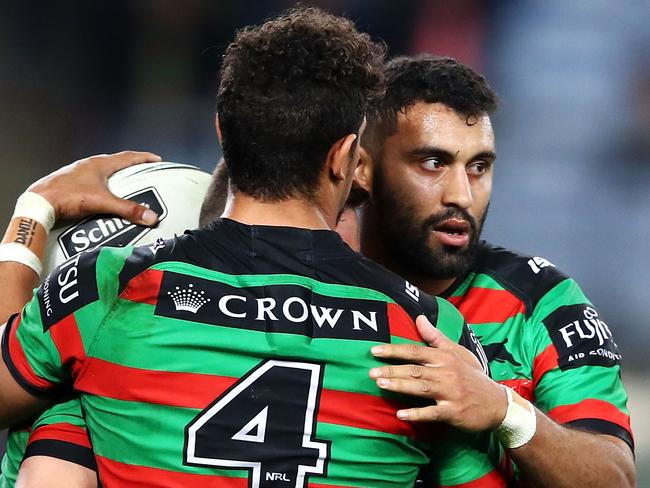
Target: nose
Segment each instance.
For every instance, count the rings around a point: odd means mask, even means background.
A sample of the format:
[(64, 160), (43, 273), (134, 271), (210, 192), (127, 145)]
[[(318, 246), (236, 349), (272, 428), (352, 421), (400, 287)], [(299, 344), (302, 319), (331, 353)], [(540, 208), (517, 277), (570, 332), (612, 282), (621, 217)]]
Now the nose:
[(452, 166), (447, 173), (443, 192), (442, 203), (446, 206), (454, 206), (465, 209), (471, 206), (473, 197), (471, 185), (466, 171), (464, 167), (460, 167)]

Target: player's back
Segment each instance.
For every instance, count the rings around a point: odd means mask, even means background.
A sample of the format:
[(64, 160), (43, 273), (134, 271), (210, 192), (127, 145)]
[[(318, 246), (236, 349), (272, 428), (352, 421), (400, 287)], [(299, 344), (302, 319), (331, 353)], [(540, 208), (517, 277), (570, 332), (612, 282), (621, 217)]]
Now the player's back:
[(367, 371), (378, 364), (368, 350), (377, 343), (420, 342), (413, 320), (422, 312), (458, 342), (464, 332), (462, 318), (446, 302), (423, 295), (403, 280), (351, 251), (334, 232), (281, 227), (248, 226), (223, 218), (206, 230), (195, 231), (161, 245), (124, 250), (108, 249), (86, 255), (75, 264), (75, 286), (68, 287), (66, 264), (46, 282), (50, 305), (54, 295), (69, 302), (75, 310), (55, 310), (58, 333), (78, 331), (77, 338), (63, 345), (53, 337), (62, 362), (70, 365), (76, 389), (82, 391), (82, 402), (103, 486), (132, 486), (146, 481), (147, 486), (250, 486), (254, 487), (353, 486), (394, 487), (412, 485), (420, 465), (427, 464), (430, 441), (428, 431), (398, 420), (394, 413), (403, 400), (377, 388)]

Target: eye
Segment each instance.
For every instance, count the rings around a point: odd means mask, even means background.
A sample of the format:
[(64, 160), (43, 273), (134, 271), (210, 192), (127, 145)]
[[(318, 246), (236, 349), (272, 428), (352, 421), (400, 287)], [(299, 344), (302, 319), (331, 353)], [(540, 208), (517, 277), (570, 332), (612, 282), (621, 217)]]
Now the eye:
[(472, 175), (479, 176), (484, 174), (488, 171), (490, 167), (490, 163), (482, 160), (478, 160), (480, 161), (475, 161), (470, 164), (467, 168), (467, 172)]
[(421, 163), (421, 167), (426, 170), (429, 171), (436, 171), (443, 167), (443, 165), (442, 161), (438, 158), (428, 158)]

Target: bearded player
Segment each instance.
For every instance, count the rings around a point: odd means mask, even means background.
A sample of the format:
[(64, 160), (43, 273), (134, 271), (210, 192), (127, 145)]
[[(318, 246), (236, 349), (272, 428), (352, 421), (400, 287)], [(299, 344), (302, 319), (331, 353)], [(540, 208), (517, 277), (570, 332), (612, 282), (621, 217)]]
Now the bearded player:
[[(370, 195), (370, 202), (360, 210), (362, 253), (409, 280), (428, 293), (446, 298), (456, 305), (479, 337), (488, 355), (493, 378), (507, 388), (511, 406), (525, 407), (513, 428), (514, 437), (500, 439), (526, 486), (567, 486), (616, 487), (634, 486), (633, 443), (625, 391), (620, 378), (620, 357), (610, 329), (576, 283), (543, 258), (522, 255), (478, 240), (489, 204), (496, 153), (490, 115), (496, 107), (496, 97), (483, 77), (452, 59), (425, 57), (394, 59), (387, 66), (388, 89), (371, 121), (363, 144), (367, 151), (355, 179)], [(494, 431), (510, 411), (501, 401), (469, 406), (463, 411), (448, 404), (448, 397), (488, 398), (484, 391), (503, 388), (495, 382), (475, 385), (458, 371), (456, 392), (439, 389), (440, 373), (425, 364), (436, 364), (430, 350), (420, 349), (419, 365), (385, 368), (371, 371), (385, 389), (435, 399), (437, 406), (399, 413), (402, 418), (414, 421), (443, 421), (473, 430), (480, 430), (472, 419), (479, 408), (494, 412), (492, 419), (480, 428)], [(403, 355), (386, 352), (382, 356), (413, 361)]]
[[(347, 196), (356, 162), (365, 106), (381, 77), (375, 57), (379, 49), (344, 20), (311, 9), (294, 11), (260, 27), (243, 30), (226, 52), (218, 106), (224, 152), (235, 190), (225, 216), (206, 230), (193, 232), (155, 249), (104, 249), (84, 255), (47, 279), (33, 302), (6, 327), (4, 361), (10, 367), (1, 374), (3, 423), (39, 406), (36, 396), (52, 390), (70, 375), (81, 395), (103, 485), (168, 484), (203, 487), (207, 481), (223, 486), (249, 481), (252, 486), (306, 486), (308, 478), (324, 478), (338, 484), (378, 483), (387, 486), (407, 486), (422, 459), (420, 433), (402, 431), (407, 424), (393, 423), (391, 407), (379, 390), (372, 392), (357, 374), (368, 364), (367, 341), (384, 343), (415, 339), (415, 314), (426, 313), (453, 338), (475, 347), (472, 337), (446, 302), (421, 295), (417, 290), (350, 251), (331, 230)], [(275, 124), (260, 126), (260, 112), (270, 95)], [(371, 418), (353, 415), (356, 408), (375, 411)], [(66, 299), (52, 305), (49, 294), (55, 291)], [(313, 93), (314, 99), (295, 93), (295, 85)], [(321, 120), (336, 120), (336, 125), (324, 129)], [(333, 362), (324, 353), (331, 341)], [(310, 49), (293, 49), (298, 40)], [(183, 347), (189, 355), (169, 353)], [(368, 449), (353, 445), (362, 438)], [(341, 411), (342, 400), (354, 402)]]

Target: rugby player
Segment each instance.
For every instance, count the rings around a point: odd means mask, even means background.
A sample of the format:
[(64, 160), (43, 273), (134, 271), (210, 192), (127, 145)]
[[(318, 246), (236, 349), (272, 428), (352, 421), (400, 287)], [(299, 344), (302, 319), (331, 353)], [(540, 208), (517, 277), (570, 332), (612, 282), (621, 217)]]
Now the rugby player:
[[(543, 258), (523, 255), (479, 240), (490, 199), (496, 150), (490, 118), (498, 100), (483, 77), (451, 58), (421, 57), (393, 59), (387, 66), (387, 91), (364, 136), (362, 162), (356, 173), (356, 181), (371, 197), (360, 213), (362, 253), (404, 277), (429, 294), (444, 297), (457, 306), (486, 349), (493, 378), (514, 391), (515, 401), (535, 403), (531, 439), (519, 447), (506, 449), (526, 486), (565, 486), (616, 487), (634, 486), (633, 441), (626, 401), (627, 396), (620, 377), (620, 356), (607, 324), (576, 283)], [(488, 392), (501, 388), (496, 382), (482, 382), (480, 387), (458, 370), (455, 375), (457, 388), (440, 388), (441, 374), (425, 364), (435, 364), (434, 350), (420, 348), (415, 365), (375, 369), (371, 376), (383, 380), (382, 388), (437, 400), (437, 406), (400, 412), (401, 418), (416, 421), (442, 421), (471, 430), (494, 430), (505, 417), (504, 404)], [(387, 345), (381, 357), (413, 361), (400, 352), (394, 354)], [(492, 416), (477, 423), (477, 412), (492, 412)], [(449, 404), (447, 398), (462, 398), (466, 401)]]
[(233, 190), (224, 217), (207, 229), (191, 232), (160, 247), (105, 249), (86, 253), (53, 272), (21, 315), (9, 320), (3, 343), (3, 367), (0, 371), (0, 421), (7, 426), (44, 407), (40, 397), (72, 383), (82, 394), (82, 404), (104, 486), (153, 485), (206, 486), (206, 482), (226, 486), (257, 486), (304, 486), (321, 476), (338, 485), (408, 486), (435, 443), (393, 416), (395, 397), (369, 387), (363, 369), (380, 363), (366, 353), (372, 343), (419, 343), (414, 319), (423, 314), (453, 339), (480, 351), (458, 313), (443, 300), (427, 297), (403, 280), (355, 254), (331, 231), (347, 197), (357, 162), (368, 99), (381, 87), (381, 48), (356, 31), (350, 22), (312, 9), (300, 9), (258, 27), (241, 30), (225, 55), (218, 101), (218, 125)]

